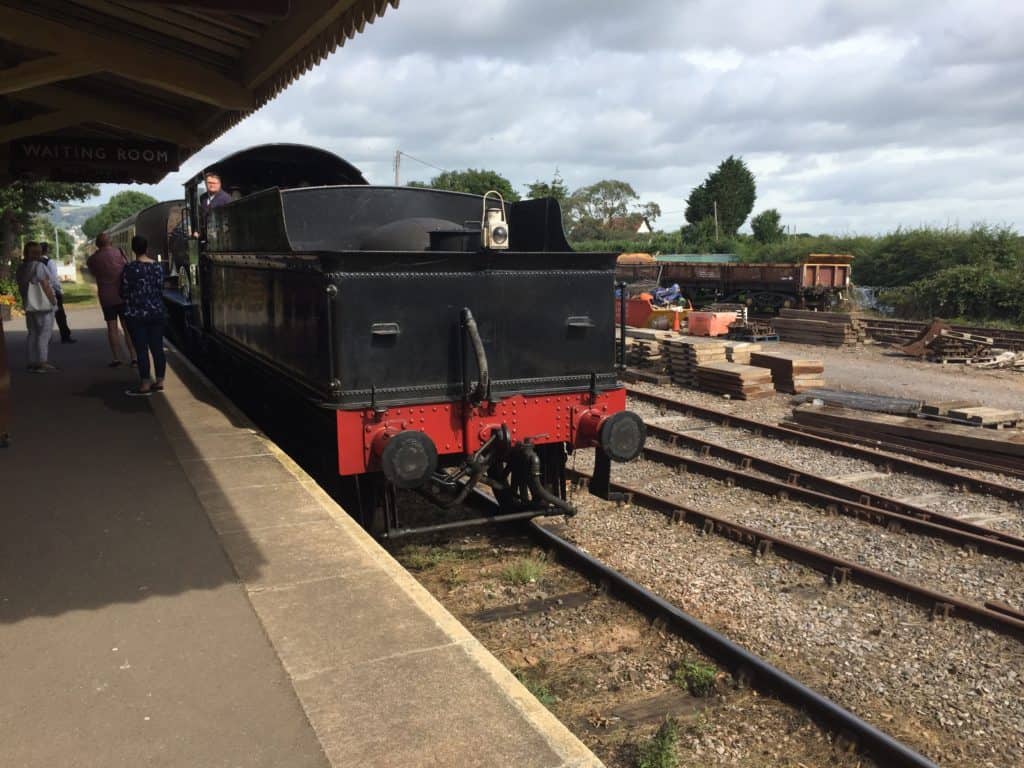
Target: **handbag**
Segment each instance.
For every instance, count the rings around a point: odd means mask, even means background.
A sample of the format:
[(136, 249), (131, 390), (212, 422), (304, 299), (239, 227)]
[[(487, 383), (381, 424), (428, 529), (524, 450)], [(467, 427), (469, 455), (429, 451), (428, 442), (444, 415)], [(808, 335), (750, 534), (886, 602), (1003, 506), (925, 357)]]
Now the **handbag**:
[(52, 311), (54, 307), (40, 284), (36, 283), (29, 283), (26, 295), (26, 302), (25, 308), (27, 312), (45, 312)]

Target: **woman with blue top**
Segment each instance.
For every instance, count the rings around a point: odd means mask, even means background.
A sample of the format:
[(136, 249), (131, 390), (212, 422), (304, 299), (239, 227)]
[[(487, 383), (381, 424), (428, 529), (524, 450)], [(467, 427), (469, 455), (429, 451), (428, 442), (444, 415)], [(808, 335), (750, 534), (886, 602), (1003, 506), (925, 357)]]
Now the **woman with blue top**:
[[(128, 329), (137, 353), (140, 384), (125, 393), (130, 396), (150, 396), (155, 391), (162, 391), (166, 367), (163, 340), (165, 313), (162, 296), (163, 292), (164, 273), (162, 266), (147, 255), (148, 242), (142, 235), (132, 237), (131, 248), (136, 257), (135, 261), (125, 267), (122, 278), (121, 295), (125, 302), (125, 317)], [(150, 378), (150, 355), (152, 356), (155, 378)]]

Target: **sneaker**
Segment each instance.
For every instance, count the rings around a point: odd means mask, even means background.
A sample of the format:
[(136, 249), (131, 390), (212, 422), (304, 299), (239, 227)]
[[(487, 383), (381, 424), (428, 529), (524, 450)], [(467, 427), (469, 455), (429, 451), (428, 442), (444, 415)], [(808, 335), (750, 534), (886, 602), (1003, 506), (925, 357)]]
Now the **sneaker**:
[(30, 373), (41, 374), (49, 372), (40, 366), (29, 366), (26, 371)]
[(58, 366), (48, 362), (42, 364), (38, 367), (42, 369), (46, 372), (57, 372), (61, 370)]
[(164, 391), (164, 385), (162, 384), (155, 383), (151, 385), (151, 391), (156, 392), (160, 392)]
[(62, 339), (61, 338), (61, 343), (64, 344), (72, 344), (77, 343), (77, 339), (76, 339), (70, 337)]
[(153, 393), (153, 389), (145, 390), (140, 389), (142, 388), (133, 388), (125, 391), (125, 395), (133, 397), (150, 397)]

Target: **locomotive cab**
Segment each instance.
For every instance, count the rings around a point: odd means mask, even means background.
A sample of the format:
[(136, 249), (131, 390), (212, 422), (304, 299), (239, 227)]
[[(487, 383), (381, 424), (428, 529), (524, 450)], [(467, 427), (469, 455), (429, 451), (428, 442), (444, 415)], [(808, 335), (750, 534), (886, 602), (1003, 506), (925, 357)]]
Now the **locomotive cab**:
[[(558, 206), (554, 199), (506, 203), (496, 193), (480, 196), (431, 189), (372, 186), (347, 162), (314, 148), (276, 145), (248, 150), (207, 168), (244, 193), (241, 198), (207, 213), (190, 294), (199, 317), (190, 331), (206, 354), (257, 373), (287, 400), (307, 405), (301, 428), (307, 435), (331, 435), (317, 450), (331, 462), (347, 507), (394, 536), (401, 532), (395, 489), (415, 489), (443, 508), (452, 508), (483, 488), (500, 503), (500, 519), (575, 513), (566, 495), (565, 458), (577, 448), (598, 451), (592, 491), (607, 496), (610, 460), (628, 461), (640, 453), (645, 438), (643, 421), (625, 410), (625, 393), (615, 369), (614, 309), (606, 299), (613, 289), (615, 253), (574, 253), (564, 238)], [(199, 174), (185, 193), (191, 217), (200, 220)]]

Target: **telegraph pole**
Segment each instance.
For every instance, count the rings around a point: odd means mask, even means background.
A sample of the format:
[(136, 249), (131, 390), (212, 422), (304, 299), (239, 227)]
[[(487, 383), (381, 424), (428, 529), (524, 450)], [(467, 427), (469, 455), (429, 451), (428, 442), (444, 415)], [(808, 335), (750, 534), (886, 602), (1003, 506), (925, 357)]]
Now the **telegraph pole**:
[(716, 241), (719, 240), (719, 225), (717, 207), (717, 200), (713, 200), (714, 219), (716, 234)]
[(400, 149), (396, 149), (394, 159), (394, 183), (396, 187), (400, 185), (400, 170), (401, 154), (402, 154)]

